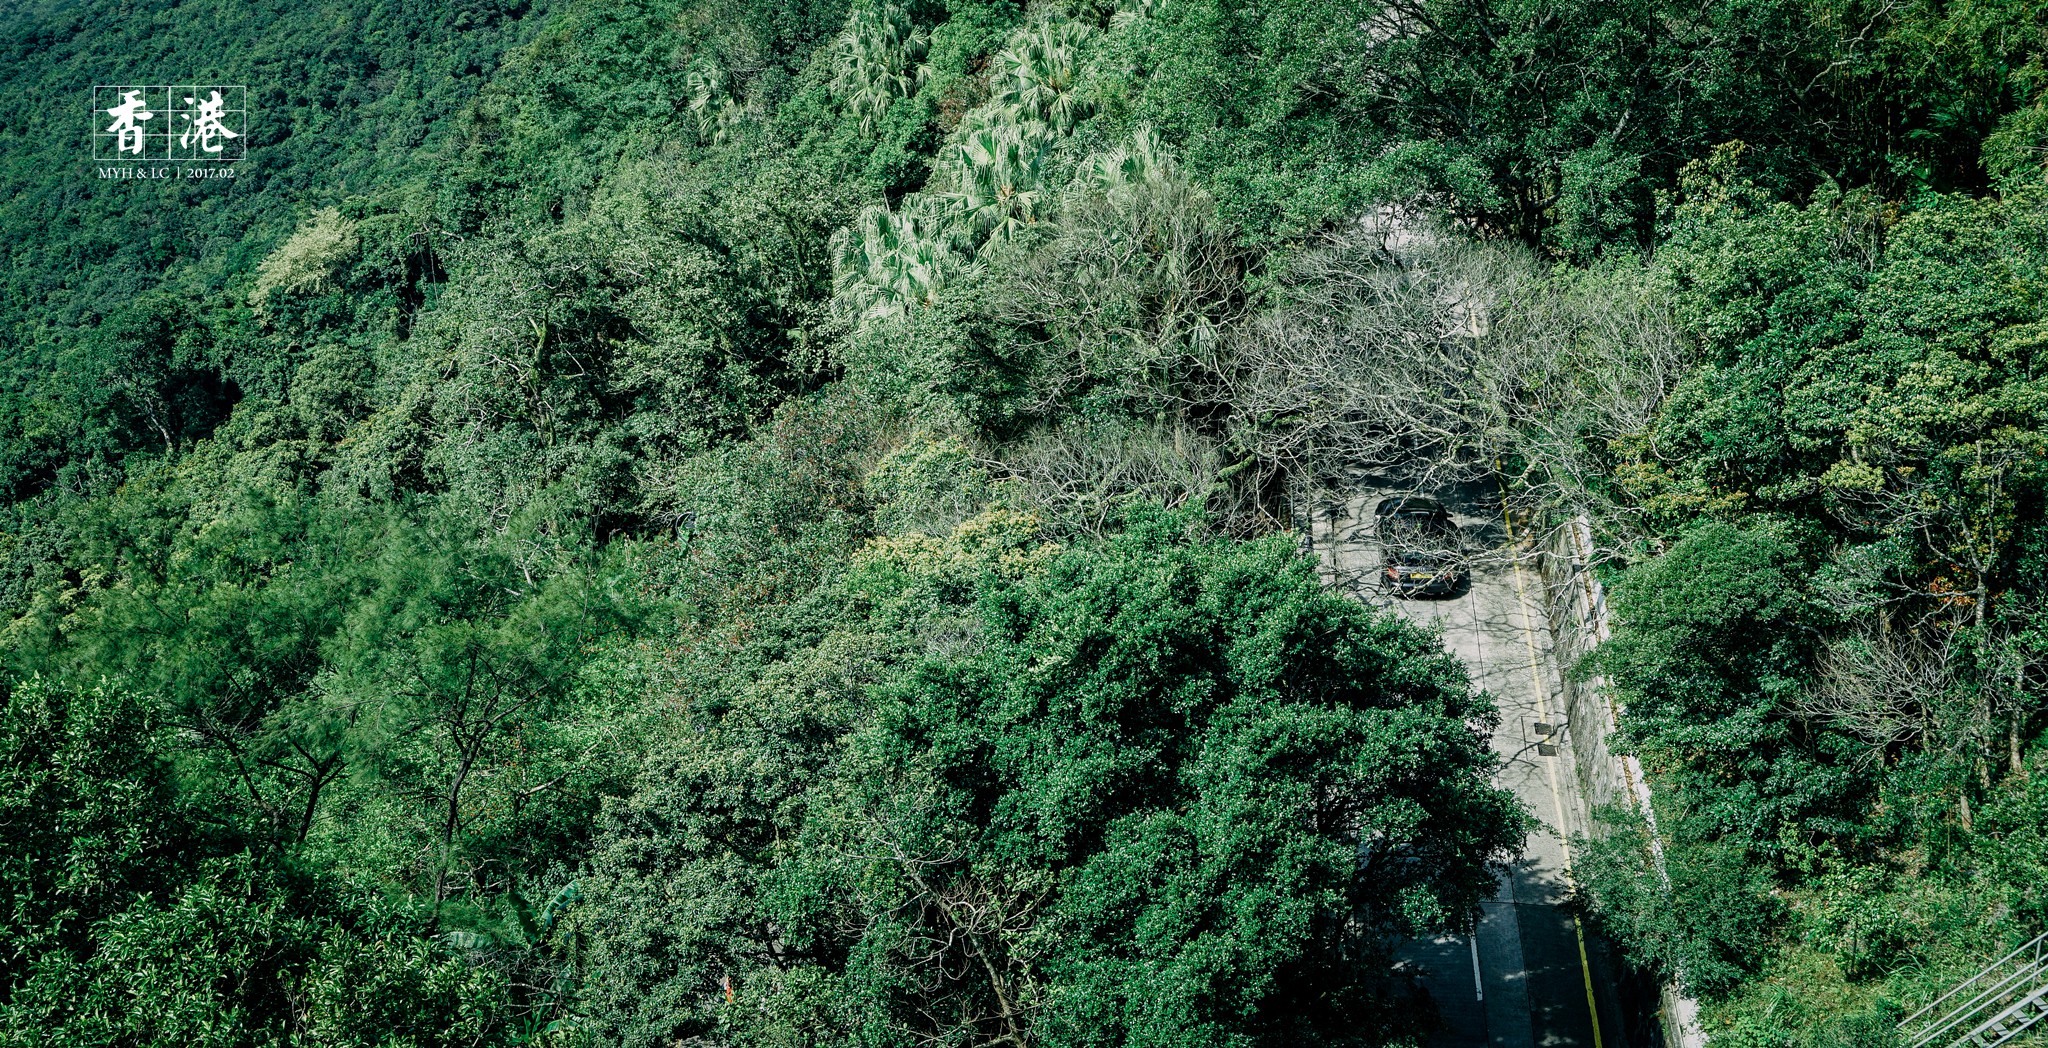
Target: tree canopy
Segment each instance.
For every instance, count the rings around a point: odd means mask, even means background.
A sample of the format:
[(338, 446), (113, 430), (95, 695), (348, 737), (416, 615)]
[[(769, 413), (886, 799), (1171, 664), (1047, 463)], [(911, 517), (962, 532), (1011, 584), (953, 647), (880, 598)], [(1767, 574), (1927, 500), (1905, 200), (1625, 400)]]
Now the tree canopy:
[[(1572, 672), (1612, 689), (1657, 797), (1657, 827), (1606, 812), (1582, 848), (1580, 912), (1642, 971), (1700, 994), (1717, 1044), (1858, 1045), (2048, 918), (2043, 507), (2048, 12), (2028, 2), (1250, 0), (341, 0), (315, 8), (205, 0), (29, 0), (0, 15), (0, 1043), (103, 1045), (1417, 1045), (1433, 1019), (1389, 957), (1402, 936), (1467, 929), (1526, 818), (1490, 781), (1493, 709), (1435, 637), (1323, 587), (1294, 535), (1305, 506), (1364, 475), (1426, 486), (1483, 480), (1533, 532), (1583, 517), (1615, 609), (1613, 639)], [(231, 178), (125, 178), (90, 164), (77, 105), (95, 84), (198, 80), (248, 85), (248, 151)]]

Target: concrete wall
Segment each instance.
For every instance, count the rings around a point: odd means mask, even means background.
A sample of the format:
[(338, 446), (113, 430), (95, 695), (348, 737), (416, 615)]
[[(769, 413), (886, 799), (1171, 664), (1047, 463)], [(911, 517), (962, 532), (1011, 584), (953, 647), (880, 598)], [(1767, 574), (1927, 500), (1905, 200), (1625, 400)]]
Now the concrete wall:
[[(1545, 610), (1553, 637), (1557, 663), (1563, 675), (1562, 690), (1581, 794), (1591, 809), (1614, 804), (1635, 812), (1648, 821), (1654, 860), (1661, 872), (1663, 859), (1649, 787), (1637, 759), (1610, 746), (1621, 712), (1611, 688), (1598, 676), (1578, 681), (1571, 672), (1574, 663), (1608, 637), (1608, 617), (1604, 589), (1590, 570), (1591, 532), (1583, 517), (1553, 527), (1537, 544), (1537, 560), (1545, 594)], [(1698, 1004), (1668, 982), (1662, 989), (1662, 1015), (1666, 1043), (1681, 1048), (1698, 1048), (1706, 1043), (1698, 1022)]]

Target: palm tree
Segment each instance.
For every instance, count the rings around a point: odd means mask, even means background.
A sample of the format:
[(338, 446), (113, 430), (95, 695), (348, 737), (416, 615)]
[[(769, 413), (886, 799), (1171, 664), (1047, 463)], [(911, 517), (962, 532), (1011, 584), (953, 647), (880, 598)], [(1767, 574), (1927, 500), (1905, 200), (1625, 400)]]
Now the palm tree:
[(849, 13), (846, 25), (834, 44), (834, 73), (830, 91), (851, 111), (860, 115), (862, 133), (869, 134), (894, 100), (911, 96), (927, 74), (921, 62), (929, 40), (924, 30), (914, 29), (904, 8), (892, 3), (856, 5)]
[(721, 145), (729, 140), (731, 130), (744, 115), (744, 107), (731, 94), (727, 74), (716, 62), (705, 56), (694, 60), (685, 73), (685, 87), (689, 98), (688, 109), (696, 121), (700, 137)]
[(1092, 154), (1081, 165), (1076, 177), (1077, 184), (1083, 190), (1106, 196), (1129, 193), (1132, 188), (1176, 182), (1181, 178), (1178, 165), (1149, 126), (1141, 125), (1135, 129), (1131, 140), (1103, 152)]
[(902, 212), (893, 212), (879, 204), (864, 209), (850, 227), (834, 235), (835, 304), (861, 321), (907, 314), (913, 310), (931, 306), (945, 281), (958, 265), (944, 218), (928, 206), (909, 201)]
[(999, 105), (1011, 106), (1063, 134), (1070, 133), (1077, 122), (1092, 113), (1092, 105), (1078, 95), (1081, 46), (1094, 31), (1080, 22), (1041, 18), (1019, 29), (997, 58), (998, 70), (992, 100)]
[(1126, 333), (1121, 352), (1141, 349), (1156, 354), (1208, 351), (1218, 339), (1219, 321), (1236, 308), (1241, 287), (1239, 261), (1216, 218), (1213, 198), (1188, 178), (1153, 130), (1140, 124), (1129, 140), (1084, 159), (1062, 197), (1062, 227), (1082, 233), (1065, 241), (1073, 251), (1071, 277), (1083, 302), (1094, 296), (1121, 297), (1139, 305), (1140, 326)]
[(940, 160), (953, 188), (939, 196), (977, 250), (1008, 239), (1023, 227), (1039, 220), (1044, 197), (1040, 182), (1047, 128), (1034, 122), (1020, 124), (989, 121), (966, 129)]

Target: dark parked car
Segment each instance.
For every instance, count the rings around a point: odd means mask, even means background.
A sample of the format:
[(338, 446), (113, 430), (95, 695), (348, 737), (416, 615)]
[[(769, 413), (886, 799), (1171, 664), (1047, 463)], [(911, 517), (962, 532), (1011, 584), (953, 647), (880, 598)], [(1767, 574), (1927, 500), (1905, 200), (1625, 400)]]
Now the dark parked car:
[(1454, 594), (1467, 580), (1457, 528), (1448, 510), (1435, 500), (1417, 496), (1384, 498), (1375, 509), (1376, 531), (1382, 550), (1383, 580), (1388, 589), (1400, 596), (1433, 596)]

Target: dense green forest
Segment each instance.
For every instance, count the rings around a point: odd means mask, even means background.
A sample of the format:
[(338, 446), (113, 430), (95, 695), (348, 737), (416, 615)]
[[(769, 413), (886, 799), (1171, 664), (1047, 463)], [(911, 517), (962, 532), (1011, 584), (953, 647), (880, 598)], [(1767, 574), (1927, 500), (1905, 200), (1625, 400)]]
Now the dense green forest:
[[(1716, 1046), (1886, 1045), (1896, 1019), (2048, 919), (2048, 8), (2025, 0), (338, 0), (16, 0), (0, 18), (0, 1045), (1270, 1046), (1420, 1044), (1431, 1020), (1387, 962), (1401, 936), (1467, 929), (1532, 817), (1491, 781), (1493, 704), (1429, 632), (1326, 590), (1295, 535), (1300, 507), (1360, 470), (1495, 481), (1532, 530), (1585, 515), (1615, 604), (1614, 638), (1571, 672), (1609, 681), (1657, 794), (1662, 865), (1624, 812), (1584, 844), (1582, 911), (1636, 965), (1697, 995)], [(94, 83), (246, 83), (249, 146), (233, 180), (96, 178), (84, 101)]]

